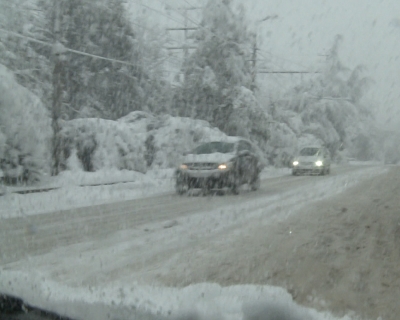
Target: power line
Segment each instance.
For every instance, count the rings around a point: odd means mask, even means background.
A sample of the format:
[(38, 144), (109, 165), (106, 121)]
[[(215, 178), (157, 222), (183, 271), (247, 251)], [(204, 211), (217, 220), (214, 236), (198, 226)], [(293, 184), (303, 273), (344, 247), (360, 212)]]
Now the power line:
[(188, 10), (194, 10), (197, 8), (183, 8), (177, 10), (183, 10), (184, 12), (183, 14), (179, 12), (184, 18), (184, 27), (182, 28), (167, 28), (168, 31), (184, 31), (184, 45), (181, 46), (169, 47), (166, 49), (173, 50), (184, 50), (184, 60), (187, 60), (189, 52), (189, 49), (195, 49), (198, 47), (191, 45), (187, 45), (188, 35), (188, 31), (191, 30), (196, 30), (199, 28), (189, 27), (188, 26), (188, 20), (190, 20), (195, 24), (199, 25), (196, 22), (192, 20), (188, 17)]
[[(84, 52), (64, 47), (65, 51), (77, 54), (94, 58), (107, 61), (135, 67), (137, 66), (133, 64), (128, 62), (110, 58), (104, 57), (97, 55)], [(53, 48), (54, 46), (55, 45), (44, 41), (38, 40), (34, 38), (10, 31), (0, 28), (0, 32), (3, 32), (19, 38), (43, 45), (49, 47)]]
[(273, 74), (318, 74), (322, 72), (318, 71), (259, 71), (256, 73)]
[(306, 68), (306, 66), (293, 60), (292, 60), (285, 58), (279, 56), (268, 51), (264, 50), (258, 49), (260, 53), (260, 55), (266, 59), (267, 61), (267, 58), (262, 54), (263, 52), (279, 60), (286, 61), (291, 63), (297, 66), (299, 66), (303, 68)]
[(181, 21), (176, 20), (171, 17), (170, 17), (161, 11), (153, 8), (142, 3), (137, 0), (133, 0), (131, 1), (135, 2), (140, 5), (146, 8), (163, 16), (182, 25), (184, 23)]
[[(175, 8), (175, 9), (169, 6), (166, 6), (166, 9), (169, 10), (175, 11), (177, 13), (181, 16), (186, 17), (179, 11), (182, 10), (186, 10), (184, 11), (192, 10), (203, 9), (201, 8), (195, 7), (191, 5), (186, 1), (186, 3), (187, 3), (192, 7), (186, 8)], [(165, 3), (160, 0), (155, 0), (157, 1), (163, 5), (165, 5)]]
[[(209, 29), (201, 25), (197, 22), (190, 18), (186, 16), (184, 17), (194, 24), (199, 28), (190, 28), (184, 27), (186, 28), (169, 28), (172, 30), (192, 30), (201, 29), (210, 32), (220, 40), (224, 40), (214, 32), (209, 30)], [(288, 59), (282, 58), (271, 53), (272, 52), (265, 51), (265, 53), (269, 54), (269, 55), (277, 57), (279, 59), (290, 62), (294, 64), (303, 68), (307, 68), (305, 66), (294, 61)], [(255, 48), (255, 50), (259, 51), (264, 52), (264, 51), (258, 48)], [(184, 47), (181, 48), (175, 47), (172, 49), (184, 49)], [(265, 60), (271, 60), (269, 59), (268, 59), (260, 53), (260, 55), (264, 57)], [(183, 0), (188, 4), (191, 5), (187, 0)], [(248, 60), (254, 62), (255, 58)], [(193, 46), (194, 47), (189, 47), (192, 49), (196, 48)], [(187, 10), (187, 8), (183, 8), (183, 10)], [(195, 9), (201, 9), (199, 8), (192, 8)], [(253, 50), (254, 50), (254, 48), (250, 48)]]
[(195, 6), (190, 3), (188, 2), (190, 1), (184, 0), (185, 3), (192, 7), (193, 7)]
[(14, 5), (4, 4), (3, 2), (0, 6), (0, 7), (4, 7), (12, 9), (16, 9), (20, 10), (21, 9), (27, 11), (33, 11), (42, 12), (44, 11), (37, 8), (31, 7), (20, 6)]

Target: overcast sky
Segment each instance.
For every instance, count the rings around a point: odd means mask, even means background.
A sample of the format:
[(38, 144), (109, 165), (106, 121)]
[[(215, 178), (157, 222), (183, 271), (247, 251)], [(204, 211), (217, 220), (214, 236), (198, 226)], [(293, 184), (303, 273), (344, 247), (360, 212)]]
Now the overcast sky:
[[(335, 35), (341, 34), (344, 40), (340, 50), (340, 56), (347, 67), (353, 68), (359, 64), (364, 64), (367, 68), (366, 75), (370, 76), (374, 81), (368, 97), (376, 103), (379, 119), (383, 123), (389, 119), (391, 128), (400, 128), (400, 0), (240, 0), (233, 0), (237, 3), (241, 3), (246, 7), (248, 19), (258, 31), (260, 46), (259, 59), (267, 59), (264, 63), (269, 69), (312, 70), (320, 69), (324, 59), (323, 55), (331, 47)], [(183, 16), (175, 12), (166, 10), (164, 6), (181, 7), (203, 4), (205, 0), (147, 0), (142, 3), (168, 14), (164, 16), (160, 13), (147, 9), (147, 13), (155, 23), (163, 26), (174, 27), (183, 24)], [(263, 81), (281, 83), (283, 87), (290, 79), (280, 76), (259, 75), (259, 82)], [(278, 15), (277, 19), (264, 21), (256, 26), (255, 22), (269, 15)], [(199, 12), (194, 11), (188, 14), (193, 21), (199, 21)], [(140, 0), (132, 0), (132, 8), (137, 11)], [(183, 35), (178, 32), (177, 39)]]
[(249, 9), (249, 17), (257, 18), (264, 15), (276, 14), (280, 17), (276, 20), (263, 22), (259, 27), (260, 33), (265, 36), (263, 46), (267, 50), (286, 58), (301, 61), (308, 66), (314, 61), (318, 67), (318, 54), (322, 54), (331, 47), (333, 39), (336, 34), (342, 34), (344, 39), (340, 52), (342, 59), (348, 67), (353, 68), (359, 64), (364, 64), (367, 68), (367, 73), (375, 82), (370, 89), (370, 98), (376, 101), (379, 110), (380, 120), (392, 119), (391, 126), (400, 128), (400, 114), (399, 110), (400, 88), (400, 0), (254, 0), (246, 2)]

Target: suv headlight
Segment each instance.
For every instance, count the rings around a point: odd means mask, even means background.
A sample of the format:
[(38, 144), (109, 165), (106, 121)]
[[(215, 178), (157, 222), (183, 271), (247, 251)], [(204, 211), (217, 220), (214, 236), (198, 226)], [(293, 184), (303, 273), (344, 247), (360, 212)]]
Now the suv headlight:
[(232, 167), (232, 163), (230, 162), (226, 163), (222, 163), (218, 165), (218, 169), (221, 170), (227, 170), (231, 168)]
[(321, 167), (323, 164), (323, 162), (319, 160), (315, 162), (315, 164), (317, 167)]
[(293, 161), (293, 166), (298, 166), (299, 165), (299, 161)]

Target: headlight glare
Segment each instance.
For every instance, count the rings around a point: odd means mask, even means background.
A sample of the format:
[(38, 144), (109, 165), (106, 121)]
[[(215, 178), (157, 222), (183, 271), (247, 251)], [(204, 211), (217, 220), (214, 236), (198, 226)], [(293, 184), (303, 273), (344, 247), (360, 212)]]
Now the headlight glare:
[(224, 163), (222, 165), (221, 163), (218, 167), (218, 169), (222, 170), (226, 170), (228, 167), (228, 165)]
[(179, 168), (182, 170), (187, 170), (188, 168), (189, 167), (185, 164), (181, 164)]
[(226, 162), (228, 163), (222, 163), (218, 165), (218, 169), (221, 170), (227, 170), (231, 168), (232, 167), (232, 163), (230, 162)]
[(299, 165), (299, 161), (294, 161), (293, 164), (293, 166), (295, 166)]
[(317, 167), (321, 167), (323, 164), (323, 162), (319, 160), (320, 161), (316, 161), (315, 164)]

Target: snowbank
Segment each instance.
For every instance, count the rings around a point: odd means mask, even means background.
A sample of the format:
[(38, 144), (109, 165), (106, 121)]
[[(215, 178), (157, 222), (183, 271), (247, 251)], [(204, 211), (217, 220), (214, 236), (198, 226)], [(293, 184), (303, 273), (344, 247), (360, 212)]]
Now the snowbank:
[(155, 169), (143, 174), (135, 171), (103, 170), (96, 172), (74, 172), (68, 171), (62, 172), (58, 177), (50, 177), (41, 183), (40, 188), (44, 189), (51, 188), (56, 189), (45, 192), (21, 194), (14, 193), (17, 191), (24, 190), (29, 190), (29, 188), (13, 187), (5, 187), (0, 193), (4, 192), (4, 195), (0, 196), (0, 218), (24, 217), (28, 215), (40, 214), (96, 205), (123, 201), (146, 197), (172, 191), (174, 186), (173, 178), (173, 170), (169, 169)]

